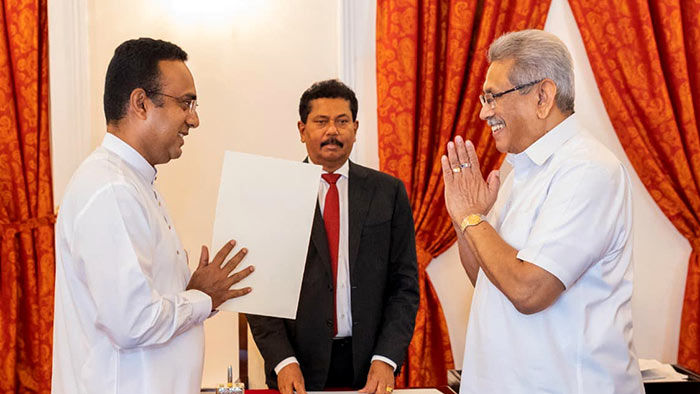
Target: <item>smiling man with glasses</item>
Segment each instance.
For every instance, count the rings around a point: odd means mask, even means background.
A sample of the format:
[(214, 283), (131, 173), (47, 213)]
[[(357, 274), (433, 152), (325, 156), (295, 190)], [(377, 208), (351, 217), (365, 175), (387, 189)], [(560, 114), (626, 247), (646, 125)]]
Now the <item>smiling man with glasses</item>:
[(631, 298), (632, 292), (632, 212), (630, 182), (625, 168), (613, 154), (586, 131), (574, 113), (574, 80), (572, 60), (567, 48), (557, 37), (537, 29), (505, 34), (492, 44), (488, 53), (489, 67), (483, 87), (480, 116), (490, 127), (497, 148), (514, 168), (502, 183), (498, 170), (483, 178), (473, 144), (458, 137), (447, 145), (447, 154), (442, 159), (446, 206), (457, 234), (461, 263), (475, 288), (466, 340), (460, 393), (568, 393), (629, 394), (643, 392), (640, 373), (632, 342)]
[(190, 275), (187, 255), (176, 232), (161, 196), (155, 186), (156, 166), (180, 157), (185, 136), (199, 125), (194, 80), (186, 64), (187, 54), (177, 46), (165, 41), (143, 38), (124, 42), (116, 49), (107, 71), (104, 94), (104, 106), (107, 132), (101, 145), (81, 164), (67, 187), (56, 224), (56, 278), (52, 392), (69, 394), (108, 393), (196, 393), (200, 391), (204, 350), (203, 323), (223, 301), (250, 293), (251, 288), (229, 289), (252, 272), (251, 266), (229, 276), (247, 253), (243, 248), (220, 269), (236, 242), (228, 242), (210, 262), (208, 251), (203, 245), (197, 269)]

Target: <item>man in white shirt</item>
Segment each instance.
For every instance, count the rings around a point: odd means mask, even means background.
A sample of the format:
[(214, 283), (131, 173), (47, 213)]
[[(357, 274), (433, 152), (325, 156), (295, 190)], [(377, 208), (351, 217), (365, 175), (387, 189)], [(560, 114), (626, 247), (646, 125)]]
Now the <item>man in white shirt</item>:
[(574, 81), (572, 60), (564, 44), (553, 35), (536, 29), (506, 34), (493, 42), (488, 53), (490, 65), (483, 88), (481, 118), (490, 125), (497, 150), (506, 153), (513, 170), (501, 185), (499, 171), (492, 172), (484, 181), (473, 144), (458, 137), (447, 145), (447, 156), (442, 157), (446, 204), (457, 234), (461, 261), (475, 289), (466, 340), (460, 393), (568, 393), (628, 394), (644, 392), (632, 341), (631, 297), (632, 293), (632, 208), (629, 178), (622, 164), (609, 150), (586, 132), (574, 115)]
[(267, 384), (285, 394), (332, 388), (355, 388), (368, 393), (386, 394), (394, 388), (394, 374), (399, 371), (412, 336), (419, 299), (413, 218), (406, 191), (401, 181), (388, 175), (353, 163), (349, 159), (359, 124), (356, 118), (358, 105), (354, 92), (340, 81), (328, 80), (314, 83), (300, 98), (298, 128), (301, 141), (305, 144), (310, 162), (323, 166), (324, 173), (320, 182), (318, 201), (307, 258), (296, 319), (282, 319), (248, 315), (251, 331), (265, 361)]
[(227, 243), (210, 263), (207, 248), (203, 246), (198, 267), (190, 276), (187, 257), (160, 195), (154, 186), (157, 165), (178, 158), (188, 130), (199, 126), (194, 81), (185, 63), (188, 55), (174, 44), (165, 41), (142, 38), (125, 42), (116, 49), (107, 71), (104, 98), (107, 133), (102, 144), (81, 164), (68, 185), (56, 223), (56, 282), (52, 392), (69, 394), (84, 393), (174, 393), (191, 394), (200, 392), (204, 340), (202, 323), (224, 300), (250, 293), (250, 288), (230, 290), (231, 286), (250, 274), (253, 269), (249, 267), (229, 276), (247, 252), (242, 248), (224, 267), (220, 267), (234, 246), (234, 241)]

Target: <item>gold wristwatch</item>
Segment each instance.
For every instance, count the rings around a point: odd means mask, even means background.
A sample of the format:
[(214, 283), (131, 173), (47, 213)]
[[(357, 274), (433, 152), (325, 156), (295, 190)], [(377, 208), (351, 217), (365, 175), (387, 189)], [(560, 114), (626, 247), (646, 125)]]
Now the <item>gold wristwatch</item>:
[(464, 218), (460, 224), (461, 231), (464, 232), (467, 227), (477, 225), (484, 221), (486, 221), (486, 216), (479, 214), (470, 214)]

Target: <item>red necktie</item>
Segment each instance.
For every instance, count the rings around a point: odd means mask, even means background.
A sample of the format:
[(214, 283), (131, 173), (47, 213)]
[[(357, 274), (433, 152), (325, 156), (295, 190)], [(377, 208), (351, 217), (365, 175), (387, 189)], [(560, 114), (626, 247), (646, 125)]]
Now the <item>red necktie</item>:
[(322, 178), (329, 183), (329, 188), (326, 194), (323, 215), (325, 228), (327, 237), (331, 263), (333, 282), (333, 301), (334, 309), (333, 313), (334, 329), (334, 336), (337, 336), (337, 320), (336, 297), (337, 281), (338, 259), (340, 221), (339, 212), (339, 195), (336, 183), (341, 174), (330, 174), (322, 174)]

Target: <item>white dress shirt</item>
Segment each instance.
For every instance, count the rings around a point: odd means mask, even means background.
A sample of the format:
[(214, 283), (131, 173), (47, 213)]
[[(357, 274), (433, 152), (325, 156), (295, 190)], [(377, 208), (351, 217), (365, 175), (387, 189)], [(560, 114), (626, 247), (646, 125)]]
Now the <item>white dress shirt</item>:
[[(349, 270), (349, 251), (348, 246), (349, 242), (348, 195), (348, 186), (349, 164), (347, 160), (334, 174), (341, 174), (336, 183), (339, 196), (339, 234), (337, 278), (336, 289), (335, 293), (336, 297), (336, 309), (337, 331), (336, 338), (348, 337), (352, 336), (351, 293)], [(325, 207), (325, 201), (330, 185), (325, 179), (321, 178), (318, 194), (318, 199), (322, 215)]]
[(637, 394), (643, 391), (640, 372), (632, 344), (632, 209), (630, 183), (624, 167), (610, 151), (583, 130), (573, 114), (521, 153), (506, 157), (514, 168), (504, 181), (488, 220), (506, 242), (519, 251), (516, 257), (540, 267), (557, 277), (565, 286), (565, 290), (552, 305), (540, 312), (528, 315), (521, 314), (480, 269), (478, 274), (467, 331), (460, 393), (498, 393)]
[(70, 181), (56, 223), (56, 263), (55, 312), (52, 392), (69, 394), (88, 393), (174, 393), (191, 394), (200, 392), (204, 342), (203, 322), (211, 313), (211, 298), (198, 290), (185, 291), (190, 277), (186, 254), (172, 224), (162, 199), (153, 186), (156, 171), (135, 149), (108, 132), (101, 145), (83, 162)]
[[(348, 193), (349, 161), (347, 161), (333, 173), (341, 175), (336, 182), (339, 196), (339, 232), (338, 261), (336, 289), (336, 306), (337, 334), (335, 338), (352, 337), (351, 291), (349, 267), (349, 232)], [(325, 179), (321, 178), (318, 194), (318, 200), (321, 212), (324, 213), (326, 195), (331, 185)], [(293, 362), (298, 362), (295, 357), (290, 357), (281, 361), (274, 369), (277, 374), (285, 366)], [(379, 360), (391, 365), (395, 370), (397, 366), (394, 361), (380, 355), (373, 355), (372, 361)]]

